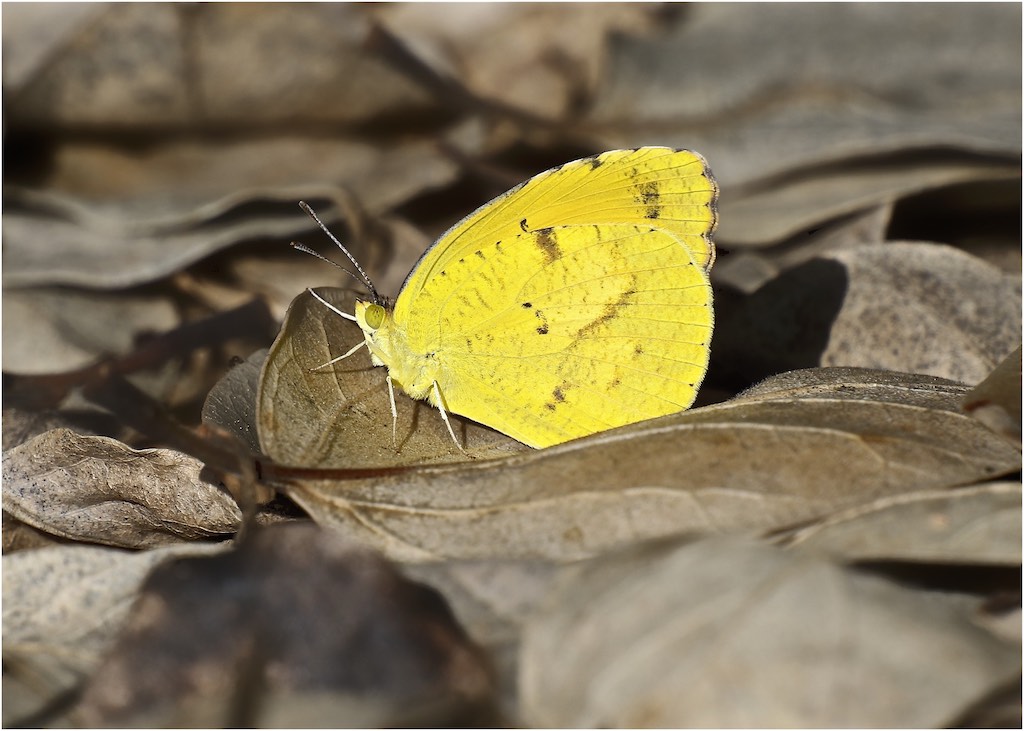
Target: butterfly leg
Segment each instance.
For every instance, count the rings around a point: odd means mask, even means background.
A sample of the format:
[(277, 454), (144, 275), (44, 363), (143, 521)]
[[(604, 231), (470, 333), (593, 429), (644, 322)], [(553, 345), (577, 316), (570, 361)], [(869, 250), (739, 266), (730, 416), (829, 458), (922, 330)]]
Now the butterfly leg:
[(310, 369), (312, 371), (318, 370), (332, 365), (352, 355), (366, 344), (364, 340), (354, 346), (344, 354), (333, 359), (327, 362)]
[(434, 380), (433, 386), (438, 408), (444, 422), (447, 427), (452, 439), (459, 451), (465, 454), (465, 449), (459, 442), (455, 435), (446, 410), (444, 406), (438, 383)]
[(397, 409), (392, 378), (389, 373), (386, 378), (389, 391), (390, 405), (393, 418), (393, 432), (392, 445), (397, 451)]

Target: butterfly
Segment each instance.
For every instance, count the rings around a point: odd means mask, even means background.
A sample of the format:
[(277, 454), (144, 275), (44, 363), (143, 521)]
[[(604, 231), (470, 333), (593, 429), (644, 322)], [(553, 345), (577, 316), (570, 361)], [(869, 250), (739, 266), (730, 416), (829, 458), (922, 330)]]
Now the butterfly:
[(305, 204), (300, 204), (353, 262), (370, 296), (357, 302), (352, 315), (317, 297), (325, 306), (360, 325), (365, 340), (331, 364), (367, 346), (374, 366), (385, 366), (395, 416), (394, 386), (438, 408), (458, 446), (447, 413), (463, 415), (538, 449), (601, 431), (684, 410), (692, 404), (707, 370), (714, 318), (709, 272), (716, 256), (711, 236), (716, 225), (718, 188), (704, 159), (696, 152), (660, 147), (611, 151), (570, 162), (537, 175), (482, 206), (450, 228), (419, 258), (393, 302), (381, 296), (354, 258)]

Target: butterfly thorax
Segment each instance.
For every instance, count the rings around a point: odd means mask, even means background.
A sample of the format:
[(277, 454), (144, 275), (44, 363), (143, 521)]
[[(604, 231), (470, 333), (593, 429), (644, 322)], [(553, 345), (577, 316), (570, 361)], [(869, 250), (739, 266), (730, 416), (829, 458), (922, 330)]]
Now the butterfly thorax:
[(433, 383), (439, 379), (439, 367), (434, 355), (414, 352), (403, 329), (396, 326), (391, 308), (369, 302), (357, 301), (355, 307), (356, 322), (362, 330), (374, 365), (386, 367), (393, 382), (412, 398), (429, 400), (433, 405), (434, 399)]

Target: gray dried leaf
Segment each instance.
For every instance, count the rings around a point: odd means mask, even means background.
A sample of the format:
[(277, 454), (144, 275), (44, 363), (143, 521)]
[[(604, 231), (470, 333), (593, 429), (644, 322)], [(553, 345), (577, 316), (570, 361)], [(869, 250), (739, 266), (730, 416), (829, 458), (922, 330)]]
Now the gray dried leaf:
[(599, 126), (608, 147), (664, 144), (700, 150), (708, 159), (725, 188), (824, 163), (922, 148), (949, 148), (1017, 157), (1021, 150), (1020, 8), (1015, 5), (947, 6), (940, 13), (925, 5), (759, 5), (704, 4), (683, 15), (673, 29), (656, 37), (619, 38), (612, 46), (604, 84), (598, 88), (588, 122)]
[[(428, 462), (450, 462), (497, 455), (527, 449), (512, 439), (461, 417), (449, 415), (456, 433), (469, 455), (460, 453), (443, 422), (439, 411), (424, 402), (414, 401), (396, 389), (397, 418), (397, 448), (392, 444), (393, 423), (384, 369), (373, 367), (365, 348), (330, 368), (313, 370), (346, 352), (364, 338), (358, 326), (326, 308), (306, 292), (294, 300), (277, 339), (271, 348), (261, 376), (257, 410), (257, 422), (262, 452), (283, 465), (323, 468), (421, 464)], [(352, 313), (356, 294), (344, 290), (320, 288), (318, 293), (343, 311)]]
[(957, 183), (1000, 180), (1019, 180), (1020, 168), (1009, 162), (994, 162), (986, 158), (964, 161), (960, 156), (946, 160), (937, 155), (925, 161), (882, 160), (874, 164), (857, 164), (829, 166), (799, 175), (795, 174), (782, 181), (772, 178), (760, 185), (751, 185), (723, 197), (716, 239), (726, 247), (764, 247), (837, 218), (874, 206), (891, 204), (908, 195)]
[(133, 294), (99, 292), (66, 288), (46, 288), (18, 289), (4, 286), (2, 295), (4, 345), (3, 354), (3, 368), (4, 372), (28, 375), (69, 371), (92, 363), (103, 357), (126, 354), (133, 348), (139, 335), (171, 330), (181, 322), (172, 300), (155, 294), (144, 296)]
[(459, 622), (474, 641), (485, 649), (494, 668), (500, 693), (499, 701), (503, 719), (515, 719), (518, 715), (518, 655), (522, 626), (550, 591), (552, 582), (558, 574), (558, 564), (546, 561), (520, 561), (497, 558), (484, 561), (466, 561), (456, 560), (419, 564), (409, 564), (401, 567), (404, 574), (439, 591), (445, 598)]
[(797, 238), (767, 249), (755, 248), (735, 251), (728, 257), (716, 262), (710, 277), (715, 284), (726, 284), (746, 294), (751, 294), (787, 269), (794, 267), (828, 251), (884, 241), (892, 213), (892, 204), (884, 204), (867, 209), (839, 219), (814, 230), (804, 232)]
[(234, 435), (256, 455), (261, 451), (255, 421), (256, 399), (260, 373), (267, 355), (267, 349), (260, 349), (249, 356), (245, 361), (234, 366), (209, 392), (203, 406), (201, 418), (204, 424), (216, 425)]
[[(17, 719), (36, 711), (58, 695), (74, 687), (91, 674), (121, 631), (141, 583), (153, 567), (173, 556), (209, 554), (223, 549), (219, 545), (199, 544), (180, 544), (141, 552), (90, 546), (63, 546), (24, 551), (2, 557), (3, 593), (4, 726), (16, 724)], [(20, 687), (24, 693), (6, 692), (13, 687)]]
[(962, 403), (964, 410), (1010, 441), (1019, 445), (1021, 441), (1022, 403), (1021, 367), (1022, 361), (1021, 346), (1009, 355), (980, 383), (965, 396)]
[(981, 381), (1020, 341), (1020, 282), (991, 265), (956, 248), (937, 244), (893, 242), (832, 251), (786, 272), (751, 295), (717, 332), (712, 357), (727, 368), (737, 368), (751, 381), (772, 373), (810, 366), (855, 366), (933, 375), (969, 383)]
[[(91, 681), (74, 716), (86, 726), (252, 726), (283, 725), (346, 726), (349, 720), (329, 715), (346, 709), (359, 713), (353, 718), (369, 725), (452, 725), (460, 717), (473, 726), (487, 721), (475, 715), (489, 704), (493, 680), (482, 655), (464, 636), (441, 597), (428, 588), (408, 581), (378, 555), (305, 522), (256, 530), (235, 550), (210, 558), (186, 559), (155, 571), (148, 580), (121, 639)], [(305, 699), (315, 703), (303, 710), (296, 702)]]
[[(325, 282), (342, 282), (347, 286), (353, 285), (353, 280), (313, 257), (302, 255), (291, 249), (272, 259), (261, 252), (250, 255), (240, 252), (227, 263), (226, 268), (232, 279), (244, 292), (261, 294), (268, 303), (275, 318), (283, 320), (296, 294)], [(432, 242), (426, 235), (404, 220), (387, 217), (373, 222), (383, 235), (363, 246), (362, 237), (354, 241), (347, 241), (346, 245), (372, 279), (380, 293), (397, 293), (412, 268)], [(344, 258), (331, 242), (320, 252), (335, 260)], [(323, 240), (320, 233), (303, 237), (303, 243), (311, 246)], [(344, 236), (341, 231), (335, 230), (334, 234)]]
[(822, 550), (849, 560), (877, 560), (922, 561), (962, 564), (975, 563), (1017, 565), (1021, 564), (1022, 517), (1021, 512), (1022, 494), (1020, 482), (991, 482), (967, 487), (935, 491), (925, 491), (887, 497), (833, 514), (820, 522), (802, 528), (783, 538), (785, 545)]
[[(4, 233), (5, 237), (4, 285), (70, 284), (95, 288), (121, 288), (161, 278), (223, 248), (248, 240), (270, 238), (292, 239), (312, 230), (313, 224), (296, 204), (302, 198), (314, 203), (326, 223), (337, 223), (353, 190), (368, 213), (377, 214), (418, 194), (453, 181), (457, 168), (430, 143), (413, 141), (384, 148), (345, 139), (314, 139), (296, 136), (225, 143), (169, 142), (142, 153), (95, 145), (64, 145), (56, 151), (46, 189), (9, 186), (5, 189)], [(253, 216), (250, 209), (258, 203), (261, 215)]]
[(57, 545), (61, 542), (54, 536), (38, 530), (18, 520), (5, 511), (2, 514), (2, 533), (0, 537), (2, 541), (2, 555), (12, 554), (19, 551), (27, 550)]
[(701, 408), (588, 437), (552, 448), (492, 460), (367, 472), (292, 475), (280, 486), (318, 522), (331, 525), (399, 560), (427, 561), (445, 558), (533, 558), (572, 560), (645, 539), (691, 531), (761, 533), (810, 520), (886, 496), (967, 484), (1018, 470), (1021, 452), (960, 411), (957, 404), (966, 387), (932, 378), (861, 370), (830, 369), (798, 373), (727, 403)]
[(2, 429), (2, 451), (4, 452), (50, 430), (61, 428), (68, 428), (80, 434), (102, 434), (110, 436), (111, 431), (116, 431), (118, 426), (107, 413), (98, 411), (86, 413), (70, 411), (30, 411), (12, 407), (3, 409), (0, 425)]
[(1020, 673), (1020, 649), (1003, 644), (951, 608), (927, 595), (805, 555), (718, 539), (654, 545), (568, 567), (559, 588), (525, 630), (520, 661), (520, 681), (523, 715), (528, 725), (540, 727), (945, 727), (971, 702)]
[(146, 548), (170, 543), (224, 536), (237, 530), (242, 515), (232, 498), (215, 486), (201, 479), (202, 464), (190, 456), (167, 449), (134, 450), (108, 437), (78, 435), (64, 428), (45, 433), (3, 454), (3, 508), (18, 519), (41, 530), (66, 538), (132, 548)]

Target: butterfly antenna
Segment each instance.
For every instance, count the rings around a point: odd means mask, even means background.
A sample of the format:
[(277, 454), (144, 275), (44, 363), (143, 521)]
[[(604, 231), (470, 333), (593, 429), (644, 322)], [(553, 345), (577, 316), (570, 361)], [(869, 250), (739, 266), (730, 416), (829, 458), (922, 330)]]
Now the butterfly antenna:
[[(320, 219), (310, 206), (303, 201), (299, 201), (299, 205), (317, 224), (321, 229), (342, 251), (352, 263), (361, 277), (356, 277), (349, 272), (354, 278), (359, 279), (368, 287), (375, 303), (382, 303), (382, 299), (368, 276), (355, 258), (341, 242), (337, 239)], [(300, 244), (296, 247), (296, 242), (292, 242), (292, 246), (307, 253), (310, 253), (341, 268), (345, 271), (349, 271), (339, 265)]]
[(340, 269), (361, 284), (365, 283), (360, 277), (336, 262), (324, 256), (307, 246), (299, 242), (293, 241), (289, 244), (297, 250), (315, 257)]

